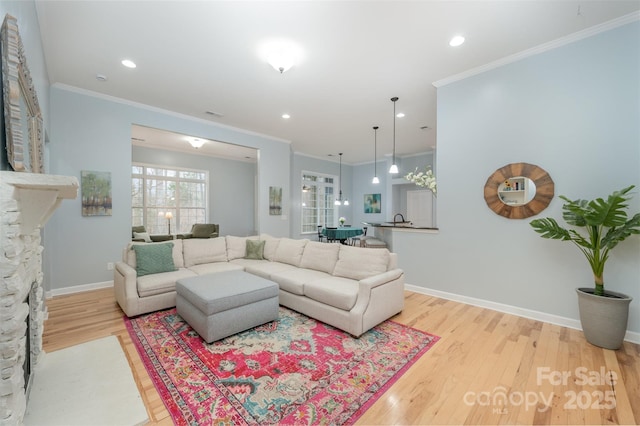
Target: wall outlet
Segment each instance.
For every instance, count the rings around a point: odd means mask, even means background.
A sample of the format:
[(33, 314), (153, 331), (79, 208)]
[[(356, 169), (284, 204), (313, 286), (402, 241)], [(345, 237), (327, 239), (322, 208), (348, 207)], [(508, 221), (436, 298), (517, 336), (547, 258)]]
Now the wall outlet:
[(107, 265), (107, 270), (113, 270), (114, 268), (114, 263), (112, 262), (108, 262)]

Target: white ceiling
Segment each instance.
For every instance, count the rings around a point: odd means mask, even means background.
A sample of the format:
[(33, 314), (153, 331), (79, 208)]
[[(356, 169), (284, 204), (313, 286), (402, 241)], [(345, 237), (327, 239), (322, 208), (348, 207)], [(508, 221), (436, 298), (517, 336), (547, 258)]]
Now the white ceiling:
[[(640, 1), (549, 1), (258, 1), (36, 1), (50, 83), (60, 83), (169, 110), (290, 141), (294, 151), (321, 158), (344, 151), (343, 161), (350, 164), (373, 161), (373, 126), (378, 124), (378, 156), (391, 154), (393, 135), (393, 96), (399, 96), (396, 109), (407, 116), (396, 120), (396, 151), (398, 156), (427, 151), (436, 145), (436, 90), (431, 83), (610, 20), (640, 10)], [(304, 56), (300, 63), (281, 75), (258, 55), (259, 44), (274, 37), (285, 37), (301, 46)], [(455, 49), (447, 41), (457, 33), (466, 36), (466, 43)], [(119, 62), (126, 57), (137, 62), (137, 69), (126, 69)], [(222, 118), (206, 114), (205, 110), (223, 114)], [(106, 75), (107, 81), (97, 81), (96, 74)], [(292, 116), (288, 121), (280, 118), (285, 111)]]

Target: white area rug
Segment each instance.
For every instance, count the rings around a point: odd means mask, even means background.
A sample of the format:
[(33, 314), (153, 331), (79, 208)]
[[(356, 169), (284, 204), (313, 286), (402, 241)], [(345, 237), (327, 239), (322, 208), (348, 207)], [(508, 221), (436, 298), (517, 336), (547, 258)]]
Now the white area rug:
[(62, 425), (66, 426), (79, 425), (83, 426), (96, 425), (124, 425), (128, 426), (145, 424), (148, 420), (147, 412), (138, 390), (125, 354), (116, 335), (45, 354), (36, 366), (24, 421), (26, 426)]

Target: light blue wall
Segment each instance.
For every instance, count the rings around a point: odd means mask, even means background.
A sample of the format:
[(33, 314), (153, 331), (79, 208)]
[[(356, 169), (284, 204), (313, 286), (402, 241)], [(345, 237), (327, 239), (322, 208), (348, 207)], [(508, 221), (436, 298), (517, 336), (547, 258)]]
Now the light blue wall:
[[(637, 22), (438, 88), (438, 234), (423, 236), (404, 234), (393, 244), (409, 284), (496, 302), (578, 320), (575, 287), (592, 286), (593, 278), (584, 256), (570, 243), (542, 239), (530, 227), (529, 220), (508, 220), (490, 211), (483, 198), (483, 187), (487, 178), (498, 168), (513, 161), (537, 164), (548, 172), (555, 182), (556, 195), (587, 199), (602, 196), (631, 184), (637, 185), (630, 211), (640, 212), (640, 29), (640, 23)], [(630, 307), (629, 330), (640, 333), (640, 236), (634, 236), (614, 249), (604, 274), (607, 288), (631, 295), (634, 299)], [(537, 217), (552, 216), (561, 220), (562, 201), (556, 196), (549, 207)]]
[(45, 250), (48, 254), (49, 282), (48, 290), (63, 288), (112, 280), (112, 272), (106, 270), (106, 263), (120, 260), (122, 249), (130, 239), (131, 214), (130, 169), (132, 156), (131, 143), (131, 124), (137, 124), (237, 144), (259, 149), (257, 192), (258, 230), (276, 236), (289, 236), (290, 222), (280, 216), (270, 216), (268, 210), (268, 186), (283, 187), (283, 206), (286, 218), (289, 209), (290, 177), (290, 144), (234, 129), (156, 109), (91, 95), (64, 87), (53, 86), (50, 90), (51, 108), (51, 172), (56, 174), (80, 177), (81, 170), (109, 171), (112, 177), (113, 197), (113, 217), (81, 217), (80, 199), (65, 201), (52, 217), (46, 227), (47, 235)]
[(132, 161), (157, 165), (172, 166), (204, 170), (209, 171), (209, 191), (208, 195), (209, 215), (209, 223), (215, 223), (220, 225), (220, 236), (229, 235), (241, 236), (254, 235), (256, 231), (254, 216), (255, 205), (254, 200), (254, 190), (257, 173), (256, 164), (187, 153), (132, 146)]
[[(380, 181), (378, 184), (372, 184), (372, 179), (374, 175), (374, 166), (373, 162), (353, 167), (353, 184), (350, 192), (353, 194), (352, 213), (354, 224), (361, 224), (362, 222), (377, 223), (386, 221), (389, 216), (393, 216), (387, 204), (388, 198), (387, 186), (390, 181), (388, 171), (389, 166), (385, 160), (377, 160), (377, 175)], [(364, 213), (364, 198), (365, 194), (381, 194), (381, 213)], [(369, 229), (367, 235), (374, 235), (373, 229)]]

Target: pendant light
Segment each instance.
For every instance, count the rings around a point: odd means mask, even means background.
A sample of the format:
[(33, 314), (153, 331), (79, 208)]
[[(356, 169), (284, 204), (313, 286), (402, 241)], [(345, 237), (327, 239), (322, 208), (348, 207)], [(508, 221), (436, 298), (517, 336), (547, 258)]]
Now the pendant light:
[(396, 151), (395, 146), (396, 148), (396, 102), (398, 99), (398, 97), (392, 97), (391, 100), (392, 101), (394, 106), (393, 109), (394, 109), (393, 116), (393, 151), (392, 164), (389, 170), (389, 173), (393, 174), (397, 174), (399, 172), (398, 167), (396, 163), (395, 153)]
[(341, 186), (342, 182), (341, 173), (342, 169), (341, 165), (342, 157), (343, 153), (339, 153), (340, 160), (339, 173), (339, 197), (335, 200), (334, 204), (337, 206), (343, 205), (348, 206), (349, 202), (346, 198), (343, 203), (342, 197), (342, 193)]
[(374, 132), (374, 176), (372, 180), (372, 184), (379, 184), (379, 179), (377, 176), (377, 131), (379, 127), (377, 126), (373, 126)]

